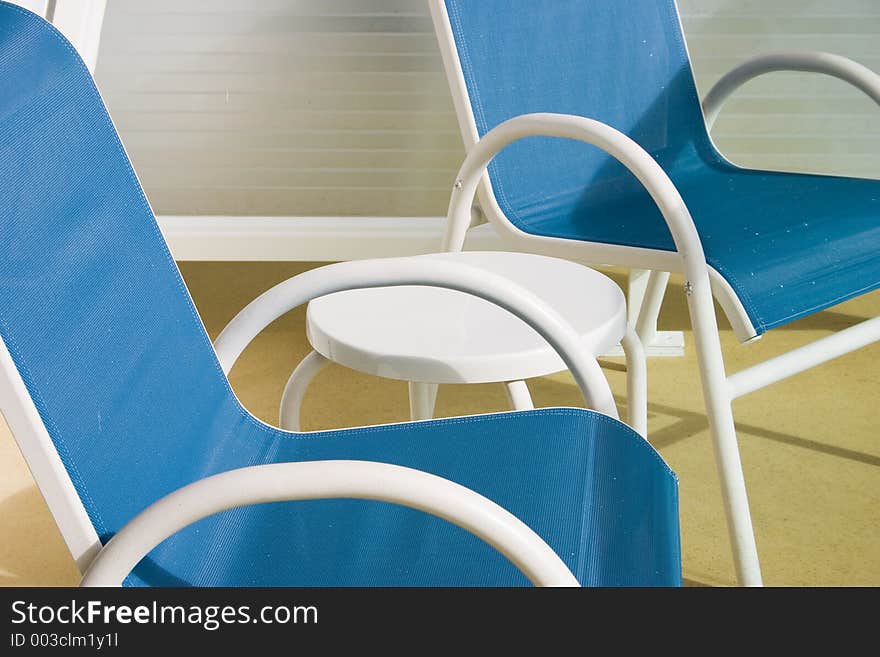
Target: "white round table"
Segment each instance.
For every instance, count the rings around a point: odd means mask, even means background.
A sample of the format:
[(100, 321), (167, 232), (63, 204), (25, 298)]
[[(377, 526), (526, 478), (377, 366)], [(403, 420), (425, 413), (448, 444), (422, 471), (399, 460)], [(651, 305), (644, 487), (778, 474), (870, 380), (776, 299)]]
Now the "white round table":
[[(283, 429), (298, 430), (302, 399), (311, 380), (330, 361), (364, 373), (409, 382), (411, 418), (415, 420), (432, 418), (438, 384), (504, 382), (514, 409), (534, 408), (524, 379), (548, 375), (566, 369), (562, 360), (538, 333), (515, 316), (485, 300), (454, 290), (416, 286), (341, 291), (310, 301), (307, 313), (307, 336), (314, 350), (299, 364), (287, 382), (281, 404), (280, 423)], [(602, 273), (570, 261), (540, 255), (506, 252), (461, 252), (436, 254), (428, 257), (451, 259), (497, 273), (528, 289), (557, 310), (581, 335), (585, 348), (596, 357), (621, 343), (627, 359), (627, 382), (630, 425), (644, 435), (646, 431), (646, 364), (641, 343), (626, 322), (626, 300), (619, 286)]]

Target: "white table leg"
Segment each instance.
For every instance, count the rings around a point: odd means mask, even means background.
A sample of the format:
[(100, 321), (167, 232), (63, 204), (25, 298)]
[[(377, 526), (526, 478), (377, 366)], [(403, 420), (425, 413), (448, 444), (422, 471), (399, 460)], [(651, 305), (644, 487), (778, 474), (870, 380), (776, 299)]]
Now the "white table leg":
[(301, 407), (306, 390), (314, 378), (330, 362), (316, 351), (312, 351), (302, 360), (292, 373), (285, 386), (281, 401), (279, 415), (279, 424), (281, 428), (291, 431), (299, 431)]
[(413, 421), (430, 419), (433, 417), (437, 394), (439, 385), (432, 384), (409, 382), (410, 417)]
[(505, 383), (505, 387), (511, 407), (515, 410), (529, 410), (534, 409), (533, 401), (525, 381), (519, 380)]
[[(634, 326), (641, 339), (647, 356), (684, 356), (684, 337), (682, 331), (657, 331), (657, 322), (670, 273), (648, 270), (632, 269), (629, 274), (627, 298), (627, 318), (629, 323)], [(611, 356), (618, 356), (620, 352), (616, 349), (604, 355)]]

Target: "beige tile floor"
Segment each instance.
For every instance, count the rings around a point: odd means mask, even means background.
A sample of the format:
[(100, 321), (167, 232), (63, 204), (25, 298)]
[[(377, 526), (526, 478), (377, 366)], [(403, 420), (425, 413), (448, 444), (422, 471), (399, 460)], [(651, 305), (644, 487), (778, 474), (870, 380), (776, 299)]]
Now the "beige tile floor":
[[(875, 345), (737, 401), (735, 409), (765, 581), (769, 585), (880, 586), (880, 345)], [(691, 338), (688, 333), (685, 358), (652, 359), (649, 364), (650, 439), (680, 477), (683, 568), (687, 584), (732, 585), (734, 576)], [(53, 522), (5, 426), (0, 426), (0, 585), (73, 585), (79, 577)], [(335, 366), (318, 376), (304, 403), (304, 429), (315, 429), (404, 420), (407, 407), (405, 383), (364, 376)], [(283, 385), (291, 369), (309, 349), (304, 336), (304, 314), (300, 309), (276, 322), (250, 346), (232, 373), (232, 384), (245, 405), (265, 421), (274, 422)], [(212, 337), (252, 297), (278, 281), (314, 265), (294, 263), (184, 263), (183, 272)], [(880, 313), (880, 294), (874, 293), (771, 333), (755, 345), (739, 346), (728, 329), (722, 333), (728, 367), (731, 371)], [(441, 389), (437, 410), (439, 415), (453, 415), (505, 409), (505, 396), (500, 385), (452, 386)], [(530, 382), (537, 405), (577, 405), (579, 396), (569, 376), (560, 374)], [(680, 282), (674, 280), (664, 307), (661, 328), (687, 330), (687, 317)], [(624, 404), (624, 376), (620, 358), (602, 361), (619, 401)]]

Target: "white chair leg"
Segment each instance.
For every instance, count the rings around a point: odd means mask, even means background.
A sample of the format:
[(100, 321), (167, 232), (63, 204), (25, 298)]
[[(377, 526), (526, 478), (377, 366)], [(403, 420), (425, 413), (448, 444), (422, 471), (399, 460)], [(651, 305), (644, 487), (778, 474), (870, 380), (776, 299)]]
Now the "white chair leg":
[(651, 270), (637, 269), (630, 269), (628, 276), (627, 287), (627, 322), (633, 326), (636, 325), (640, 313), (651, 272)]
[(645, 350), (641, 341), (633, 328), (627, 324), (627, 331), (621, 342), (626, 357), (627, 375), (627, 387), (628, 421), (631, 427), (641, 435), (647, 438), (647, 370)]
[(511, 407), (515, 410), (530, 410), (534, 409), (533, 401), (525, 381), (519, 380), (505, 383), (505, 387)]
[(714, 448), (716, 464), (718, 470), (738, 581), (743, 586), (762, 586), (762, 580), (758, 555), (754, 534), (731, 404), (732, 400), (728, 388), (711, 293), (707, 281), (703, 290), (694, 286), (693, 295), (689, 297), (689, 308), (694, 334), (703, 391)]
[[(636, 332), (643, 345), (649, 345), (655, 340), (657, 332), (657, 323), (663, 299), (670, 276), (669, 272), (651, 271), (645, 285), (634, 324)], [(628, 312), (635, 313), (634, 308), (631, 312), (628, 307)]]
[(312, 351), (302, 360), (292, 373), (285, 386), (280, 404), (279, 419), (279, 426), (283, 429), (291, 431), (299, 431), (301, 407), (305, 392), (314, 378), (330, 361), (316, 351)]
[(439, 386), (436, 384), (409, 382), (410, 417), (414, 421), (431, 419), (434, 414), (434, 410)]

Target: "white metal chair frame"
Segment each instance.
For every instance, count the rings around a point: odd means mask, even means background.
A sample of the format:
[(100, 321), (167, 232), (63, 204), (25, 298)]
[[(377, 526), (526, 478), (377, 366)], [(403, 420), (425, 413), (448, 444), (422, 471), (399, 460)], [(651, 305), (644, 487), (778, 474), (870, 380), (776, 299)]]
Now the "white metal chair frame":
[(86, 587), (119, 586), (137, 563), (166, 538), (200, 520), (225, 510), (258, 503), (339, 498), (374, 500), (406, 506), (447, 520), (469, 531), (501, 552), (537, 586), (578, 587), (579, 583), (560, 557), (527, 525), (495, 503), (469, 489), (443, 478), (414, 469), (378, 462), (333, 460), (262, 465), (242, 468), (211, 476), (181, 488), (156, 502), (139, 514), (112, 538), (91, 564), (80, 583)]
[[(500, 507), (473, 492), (431, 474), (384, 464), (348, 461), (273, 464), (233, 470), (188, 485), (150, 506), (122, 529), (104, 549), (5, 343), (0, 337), (0, 407), (39, 488), (80, 571), (85, 573), (93, 562), (97, 564), (84, 583), (91, 585), (118, 584), (128, 571), (159, 541), (197, 520), (229, 508), (270, 501), (346, 497), (382, 500), (420, 509), (456, 523), (498, 548), (534, 582), (544, 585), (574, 585), (573, 577), (558, 557), (524, 525)], [(315, 297), (350, 289), (407, 285), (436, 286), (472, 294), (499, 305), (529, 324), (552, 345), (572, 372), (588, 405), (616, 418), (618, 413), (608, 384), (595, 358), (584, 352), (577, 332), (545, 302), (499, 275), (460, 263), (415, 257), (345, 262), (314, 269), (275, 286), (246, 306), (220, 334), (214, 345), (224, 372), (228, 372), (248, 343), (274, 319)]]
[[(747, 342), (759, 337), (736, 294), (720, 274), (707, 264), (701, 242), (688, 210), (671, 180), (651, 156), (629, 137), (606, 125), (584, 117), (555, 114), (531, 114), (512, 118), (479, 137), (444, 0), (429, 0), (438, 40), (468, 156), (454, 184), (443, 248), (451, 251), (462, 250), (467, 231), (482, 220), (472, 215), (471, 207), (477, 195), (483, 215), (512, 248), (590, 263), (602, 263), (652, 271), (642, 298), (633, 300), (638, 308), (636, 331), (645, 345), (650, 344), (670, 272), (683, 273), (707, 413), (715, 451), (738, 581), (745, 585), (762, 585), (762, 580), (732, 411), (732, 400), (880, 339), (880, 319), (876, 317), (728, 376), (725, 371), (713, 302), (714, 293), (740, 341)], [(667, 223), (677, 250), (672, 252), (635, 247), (534, 236), (521, 231), (510, 222), (496, 202), (486, 168), (496, 153), (512, 142), (528, 136), (550, 136), (581, 140), (607, 151), (631, 171), (651, 195)], [(723, 76), (707, 95), (702, 108), (710, 129), (729, 94), (748, 80), (770, 71), (795, 70), (828, 74), (853, 84), (880, 104), (880, 77), (865, 67), (841, 56), (815, 52), (786, 52), (754, 57)]]

